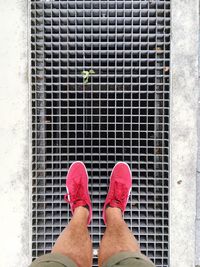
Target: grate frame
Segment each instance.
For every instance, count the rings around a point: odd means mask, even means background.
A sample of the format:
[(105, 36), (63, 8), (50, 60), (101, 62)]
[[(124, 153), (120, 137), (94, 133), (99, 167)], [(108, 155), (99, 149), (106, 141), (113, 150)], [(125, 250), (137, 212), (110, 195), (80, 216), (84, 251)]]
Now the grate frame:
[[(64, 202), (66, 170), (73, 161), (80, 160), (85, 162), (90, 178), (90, 184), (89, 188), (92, 196), (94, 215), (90, 230), (93, 240), (94, 249), (98, 248), (99, 241), (105, 229), (101, 217), (101, 211), (108, 187), (108, 178), (114, 165), (118, 161), (125, 161), (131, 166), (133, 177), (133, 188), (125, 217), (126, 221), (140, 243), (142, 251), (152, 259), (157, 266), (168, 266), (169, 160), (169, 102), (170, 96), (169, 89), (170, 59), (170, 0), (156, 1), (91, 1), (42, 1), (31, 0), (31, 73), (32, 95), (32, 232), (32, 255), (33, 259), (45, 253), (49, 252), (57, 237), (67, 223), (70, 217), (69, 209)], [(88, 85), (83, 86), (81, 70), (91, 68), (95, 70)], [(94, 267), (98, 264), (95, 256)]]

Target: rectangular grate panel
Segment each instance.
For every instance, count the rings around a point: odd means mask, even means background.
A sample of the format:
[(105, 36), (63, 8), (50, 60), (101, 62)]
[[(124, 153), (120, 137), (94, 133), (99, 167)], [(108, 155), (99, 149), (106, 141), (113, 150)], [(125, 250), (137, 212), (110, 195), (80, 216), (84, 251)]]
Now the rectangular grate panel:
[[(170, 28), (170, 0), (108, 0), (104, 1), (74, 0), (31, 0), (31, 69), (32, 91), (32, 253), (33, 259), (45, 253), (49, 252), (59, 234), (68, 222), (70, 217), (69, 207), (64, 201), (66, 172), (70, 164), (76, 160), (82, 160), (86, 165), (90, 178), (90, 189), (93, 206), (93, 219), (90, 229), (94, 246), (96, 250), (105, 229), (101, 216), (103, 204), (106, 196), (111, 171), (115, 163), (119, 161), (125, 161), (130, 165), (134, 179), (132, 192), (125, 216), (126, 221), (140, 243), (142, 251), (152, 259), (158, 267), (168, 267), (168, 226), (169, 174), (169, 96)], [(82, 70), (95, 70), (87, 85), (83, 85)], [(97, 259), (94, 257), (94, 266), (97, 266)]]

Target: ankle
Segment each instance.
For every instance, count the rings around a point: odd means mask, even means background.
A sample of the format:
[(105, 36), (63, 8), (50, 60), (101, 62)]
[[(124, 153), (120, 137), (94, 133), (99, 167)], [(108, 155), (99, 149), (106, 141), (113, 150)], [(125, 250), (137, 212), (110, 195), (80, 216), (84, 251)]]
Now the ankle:
[(106, 211), (106, 219), (108, 224), (110, 221), (119, 222), (117, 221), (121, 222), (123, 220), (122, 213), (121, 209), (116, 207), (107, 207), (105, 213)]
[(81, 206), (77, 206), (79, 207), (75, 208), (73, 216), (74, 219), (76, 217), (80, 219), (81, 217), (82, 219), (87, 221), (89, 215), (89, 211), (87, 207)]

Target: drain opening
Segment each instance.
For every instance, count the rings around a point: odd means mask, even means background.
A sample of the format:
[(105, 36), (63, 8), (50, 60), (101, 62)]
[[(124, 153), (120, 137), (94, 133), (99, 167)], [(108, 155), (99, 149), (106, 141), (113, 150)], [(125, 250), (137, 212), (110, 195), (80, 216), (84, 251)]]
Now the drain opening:
[[(105, 228), (101, 218), (101, 213), (108, 187), (108, 178), (114, 165), (118, 161), (125, 161), (131, 166), (133, 177), (133, 188), (125, 217), (126, 221), (140, 243), (142, 251), (154, 261), (157, 266), (168, 267), (168, 215), (169, 169), (169, 87), (170, 33), (170, 1), (86, 1), (31, 1), (31, 63), (32, 95), (32, 228), (32, 259), (50, 251), (52, 246), (59, 234), (68, 222), (70, 215), (69, 207), (64, 202), (66, 170), (73, 161), (78, 160), (84, 161), (87, 167), (90, 178), (90, 184), (89, 188), (92, 195), (93, 209), (93, 219), (90, 229), (93, 240), (94, 249), (97, 249)], [(92, 69), (96, 72), (91, 78), (90, 83), (84, 87), (81, 71)], [(97, 266), (97, 258), (95, 257), (93, 266)]]

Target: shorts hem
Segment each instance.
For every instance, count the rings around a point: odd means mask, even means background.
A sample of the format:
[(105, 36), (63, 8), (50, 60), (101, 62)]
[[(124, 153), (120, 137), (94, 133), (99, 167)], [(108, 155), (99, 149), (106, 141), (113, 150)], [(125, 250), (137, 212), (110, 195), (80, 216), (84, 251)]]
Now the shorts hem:
[(61, 264), (66, 267), (78, 267), (76, 263), (70, 258), (67, 256), (61, 254), (55, 253), (48, 253), (50, 254), (46, 254), (42, 256), (41, 256), (34, 261), (30, 266), (31, 267), (37, 267), (37, 264), (44, 262), (53, 262)]
[(119, 252), (110, 257), (102, 266), (103, 267), (111, 267), (115, 265), (120, 262), (129, 258), (141, 259), (145, 261), (149, 264), (152, 264), (152, 267), (156, 267), (155, 266), (151, 260), (143, 254), (139, 252), (135, 252), (126, 251), (122, 252)]

